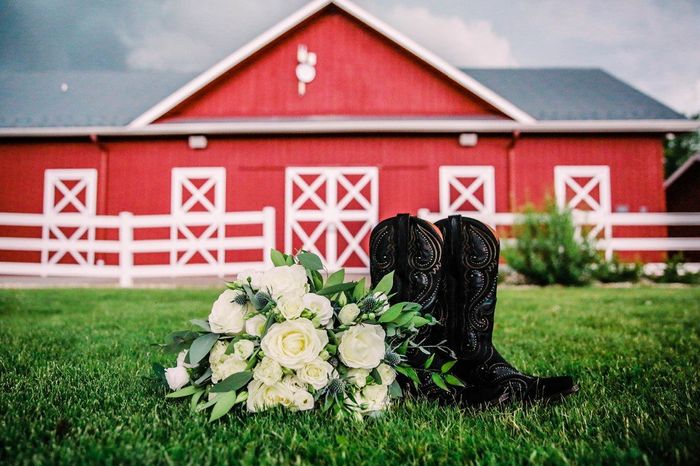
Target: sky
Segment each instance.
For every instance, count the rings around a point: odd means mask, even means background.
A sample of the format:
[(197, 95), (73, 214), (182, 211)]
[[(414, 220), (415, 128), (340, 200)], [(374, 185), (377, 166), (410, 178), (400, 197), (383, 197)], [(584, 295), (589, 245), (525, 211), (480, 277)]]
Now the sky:
[[(453, 64), (468, 67), (601, 67), (675, 109), (687, 114), (700, 112), (700, 0), (354, 0), (357, 4)], [(203, 71), (306, 3), (306, 0), (0, 0), (0, 71), (87, 70), (142, 70)]]

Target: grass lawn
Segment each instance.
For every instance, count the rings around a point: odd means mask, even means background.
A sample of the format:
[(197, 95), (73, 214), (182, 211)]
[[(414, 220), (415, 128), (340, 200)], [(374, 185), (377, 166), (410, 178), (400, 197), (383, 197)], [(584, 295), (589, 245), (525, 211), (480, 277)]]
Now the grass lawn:
[(361, 422), (335, 421), (319, 414), (270, 412), (248, 417), (228, 416), (209, 425), (205, 414), (190, 414), (188, 404), (163, 398), (165, 391), (150, 379), (152, 362), (170, 363), (171, 357), (150, 346), (171, 331), (187, 327), (188, 319), (205, 316), (218, 290), (0, 290), (0, 464), (158, 463), (201, 464), (235, 463), (404, 464), (641, 463), (700, 463), (700, 390), (697, 371), (700, 366), (700, 287), (677, 289), (665, 288), (509, 289), (500, 291), (495, 339), (505, 356), (524, 370), (544, 374), (569, 373), (578, 379), (582, 391), (558, 406), (515, 407), (478, 413), (442, 408), (426, 402), (406, 402), (380, 418)]

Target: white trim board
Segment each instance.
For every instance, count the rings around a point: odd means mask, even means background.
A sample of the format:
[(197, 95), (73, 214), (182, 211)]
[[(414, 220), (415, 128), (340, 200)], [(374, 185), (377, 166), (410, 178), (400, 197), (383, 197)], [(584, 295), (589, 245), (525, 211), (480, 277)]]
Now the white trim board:
[(128, 127), (137, 128), (150, 124), (201, 90), (206, 86), (310, 17), (330, 5), (334, 5), (440, 72), (472, 93), (516, 121), (524, 123), (531, 123), (537, 120), (493, 91), (431, 52), (421, 46), (348, 0), (314, 0), (306, 5), (201, 74), (133, 120)]
[(670, 186), (686, 171), (695, 163), (700, 161), (700, 151), (692, 156), (687, 160), (673, 173), (664, 182), (664, 189), (666, 189)]

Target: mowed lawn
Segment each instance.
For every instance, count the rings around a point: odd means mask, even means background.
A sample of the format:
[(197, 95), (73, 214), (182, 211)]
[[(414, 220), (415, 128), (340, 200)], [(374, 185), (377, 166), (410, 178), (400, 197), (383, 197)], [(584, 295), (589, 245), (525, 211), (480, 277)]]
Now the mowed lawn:
[(164, 399), (165, 390), (151, 379), (151, 362), (169, 363), (173, 359), (151, 346), (172, 330), (188, 327), (189, 318), (205, 317), (218, 290), (0, 290), (0, 464), (235, 464), (520, 464), (525, 463), (574, 464), (691, 464), (700, 462), (700, 390), (697, 372), (700, 367), (700, 288), (656, 288), (510, 289), (500, 291), (495, 339), (505, 356), (524, 370), (544, 374), (569, 373), (580, 381), (581, 392), (560, 405), (523, 408), (518, 405), (477, 413), (420, 402), (401, 403), (382, 417), (359, 422), (334, 420), (317, 413), (265, 413), (249, 417), (232, 415), (210, 424), (205, 414), (190, 414), (188, 403)]

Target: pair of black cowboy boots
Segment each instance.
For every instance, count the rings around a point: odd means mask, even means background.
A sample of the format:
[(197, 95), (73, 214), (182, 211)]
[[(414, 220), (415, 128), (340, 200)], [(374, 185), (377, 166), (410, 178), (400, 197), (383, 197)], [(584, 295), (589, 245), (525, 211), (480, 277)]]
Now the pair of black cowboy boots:
[(499, 254), (499, 240), (491, 229), (479, 221), (458, 215), (451, 216), (434, 224), (407, 214), (401, 214), (380, 222), (371, 233), (370, 246), (370, 269), (372, 282), (377, 283), (385, 275), (394, 270), (393, 302), (411, 301), (421, 304), (424, 310), (437, 318), (442, 325), (430, 327), (425, 338), (428, 345), (446, 345), (458, 361), (451, 371), (466, 384), (449, 395), (435, 387), (423, 389), (423, 394), (439, 401), (454, 400), (466, 406), (487, 406), (511, 401), (542, 402), (556, 401), (579, 390), (571, 377), (535, 377), (521, 373), (508, 363), (493, 346), (492, 339), (497, 286)]

